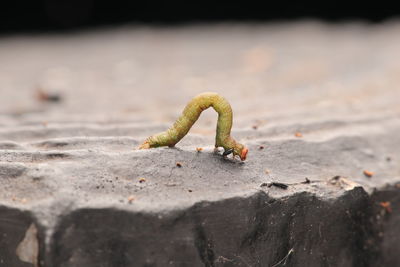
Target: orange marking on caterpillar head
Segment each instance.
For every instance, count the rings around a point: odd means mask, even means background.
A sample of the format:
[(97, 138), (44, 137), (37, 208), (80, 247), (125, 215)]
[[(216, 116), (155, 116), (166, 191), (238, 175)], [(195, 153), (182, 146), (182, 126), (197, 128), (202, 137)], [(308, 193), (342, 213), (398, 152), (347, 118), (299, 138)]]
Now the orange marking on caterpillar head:
[(241, 152), (240, 157), (242, 161), (246, 160), (247, 155), (248, 151), (248, 148), (244, 147)]

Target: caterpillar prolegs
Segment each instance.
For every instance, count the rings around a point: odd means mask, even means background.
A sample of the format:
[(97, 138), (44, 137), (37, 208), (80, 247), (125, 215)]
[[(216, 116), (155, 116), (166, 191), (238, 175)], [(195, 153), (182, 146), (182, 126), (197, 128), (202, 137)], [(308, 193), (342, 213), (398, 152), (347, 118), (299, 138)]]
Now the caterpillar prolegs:
[(186, 106), (181, 115), (172, 126), (166, 131), (149, 137), (145, 141), (139, 148), (144, 149), (166, 146), (172, 147), (182, 139), (188, 132), (192, 126), (197, 120), (202, 112), (211, 106), (218, 114), (218, 118), (216, 134), (215, 148), (222, 147), (225, 149), (224, 156), (233, 153), (233, 157), (238, 156), (243, 162), (247, 157), (248, 149), (230, 136), (233, 117), (231, 106), (225, 98), (215, 93), (207, 92), (198, 95), (191, 100)]

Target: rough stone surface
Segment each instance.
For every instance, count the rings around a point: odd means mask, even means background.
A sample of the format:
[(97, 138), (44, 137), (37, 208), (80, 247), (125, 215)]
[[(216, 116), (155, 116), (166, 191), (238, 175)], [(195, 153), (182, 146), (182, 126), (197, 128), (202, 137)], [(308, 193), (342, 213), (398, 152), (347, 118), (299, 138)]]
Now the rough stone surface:
[[(0, 37), (0, 266), (81, 267), (174, 266), (400, 266), (400, 88), (400, 46), (400, 23), (394, 22), (372, 25), (357, 23), (330, 25), (314, 22), (299, 22), (291, 24), (191, 26), (176, 28), (125, 27), (57, 35), (19, 36)], [(179, 114), (190, 97), (204, 91), (217, 91), (231, 102), (234, 112), (233, 136), (250, 149), (247, 161), (241, 162), (213, 153), (216, 117), (214, 111), (206, 111), (188, 135), (174, 148), (137, 150), (138, 145), (149, 135), (165, 130)], [(38, 97), (38, 90), (59, 96), (59, 102), (47, 102)], [(365, 176), (364, 171), (373, 172), (371, 177)], [(289, 185), (284, 190), (279, 183)]]

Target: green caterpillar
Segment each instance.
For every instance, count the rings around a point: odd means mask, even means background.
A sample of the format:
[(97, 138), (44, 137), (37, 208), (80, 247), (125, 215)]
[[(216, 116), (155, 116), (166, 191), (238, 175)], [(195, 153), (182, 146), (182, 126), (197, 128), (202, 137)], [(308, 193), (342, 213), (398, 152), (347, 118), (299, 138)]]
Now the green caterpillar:
[(224, 156), (233, 153), (233, 158), (238, 155), (243, 162), (247, 157), (248, 149), (243, 145), (234, 140), (230, 135), (233, 117), (231, 106), (226, 99), (216, 93), (206, 92), (194, 97), (186, 106), (182, 114), (173, 125), (173, 126), (166, 131), (149, 137), (145, 141), (138, 149), (145, 149), (165, 146), (174, 147), (187, 133), (200, 116), (201, 112), (212, 106), (218, 114), (218, 120), (217, 124), (215, 148), (222, 147), (224, 148)]

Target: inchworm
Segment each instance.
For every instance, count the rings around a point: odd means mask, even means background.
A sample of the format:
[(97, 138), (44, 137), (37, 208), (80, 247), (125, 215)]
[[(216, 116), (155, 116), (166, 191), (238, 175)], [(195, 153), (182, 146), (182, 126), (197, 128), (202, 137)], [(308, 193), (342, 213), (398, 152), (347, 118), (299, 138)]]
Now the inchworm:
[(246, 158), (248, 151), (248, 149), (243, 145), (239, 143), (230, 136), (231, 131), (233, 116), (231, 107), (227, 100), (216, 93), (206, 92), (194, 97), (186, 106), (182, 114), (170, 128), (166, 131), (149, 137), (145, 141), (139, 148), (144, 149), (166, 146), (173, 147), (186, 135), (192, 126), (197, 120), (202, 112), (211, 106), (218, 114), (218, 118), (216, 134), (215, 148), (222, 147), (224, 148), (224, 156), (233, 153), (233, 157), (238, 156), (243, 162)]

